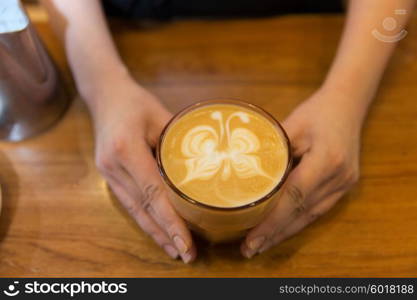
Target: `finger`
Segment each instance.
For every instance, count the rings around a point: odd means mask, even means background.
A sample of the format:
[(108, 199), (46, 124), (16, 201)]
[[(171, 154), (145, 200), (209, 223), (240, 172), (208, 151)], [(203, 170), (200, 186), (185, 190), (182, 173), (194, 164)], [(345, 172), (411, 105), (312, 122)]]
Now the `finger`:
[(155, 222), (163, 229), (175, 245), (185, 263), (190, 262), (195, 259), (196, 254), (196, 250), (193, 244), (191, 235), (182, 218), (178, 216), (168, 199), (167, 193), (161, 179), (154, 160), (148, 147), (143, 146), (141, 151), (139, 150), (140, 155), (136, 154), (129, 157), (130, 161), (123, 164), (125, 168), (139, 188), (140, 196), (138, 200), (141, 208), (152, 217)]
[(275, 232), (283, 230), (285, 226), (302, 214), (305, 210), (309, 208), (309, 204), (306, 200), (309, 195), (327, 178), (324, 178), (325, 159), (321, 153), (316, 154), (308, 152), (303, 157), (299, 165), (293, 170), (284, 186), (283, 194), (275, 206), (263, 222), (250, 231), (245, 240), (245, 245), (242, 245), (242, 254), (248, 258), (254, 255), (263, 244), (274, 236)]
[(146, 233), (162, 248), (163, 248), (168, 255), (174, 259), (178, 258), (179, 254), (172, 242), (162, 229), (142, 210), (139, 207), (138, 203), (123, 186), (113, 179), (109, 179), (108, 182), (111, 188), (122, 204), (126, 209), (131, 216), (142, 229)]
[(146, 140), (151, 147), (154, 148), (158, 142), (161, 133), (163, 129), (172, 117), (172, 114), (163, 107), (159, 102), (160, 101), (155, 101), (154, 104), (158, 106), (157, 110), (158, 114), (156, 118), (151, 118), (152, 124), (146, 132)]
[[(174, 244), (176, 249), (185, 263), (188, 263), (195, 259), (196, 255), (196, 250), (193, 244), (187, 250), (187, 245), (184, 245), (184, 243), (180, 236), (174, 235), (172, 238), (168, 236), (167, 230), (162, 226), (165, 226), (160, 220), (157, 213), (161, 210), (168, 209), (172, 209), (172, 213), (177, 216), (170, 203), (167, 201), (165, 205), (161, 207), (156, 206), (157, 199), (159, 192), (157, 187), (150, 187), (146, 189), (146, 193), (144, 196), (137, 184), (133, 180), (127, 172), (122, 170), (123, 175), (119, 174), (118, 178), (123, 178), (122, 181), (123, 181), (122, 185), (128, 186), (127, 190), (131, 191), (135, 191), (134, 202), (134, 210), (144, 215), (152, 221), (159, 229), (163, 231), (172, 244)], [(178, 217), (180, 222), (184, 221)], [(184, 229), (189, 233), (187, 228)]]
[(326, 198), (321, 201), (315, 206), (298, 218), (283, 230), (279, 232), (261, 247), (258, 252), (261, 253), (289, 238), (299, 232), (307, 226), (316, 220), (332, 208), (340, 198), (343, 194), (343, 192), (338, 192), (330, 195)]

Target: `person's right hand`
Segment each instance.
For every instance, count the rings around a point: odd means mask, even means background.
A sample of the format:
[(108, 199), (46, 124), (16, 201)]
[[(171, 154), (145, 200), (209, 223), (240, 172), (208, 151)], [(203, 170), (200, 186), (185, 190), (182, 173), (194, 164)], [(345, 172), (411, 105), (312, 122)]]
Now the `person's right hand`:
[(176, 259), (179, 254), (184, 262), (188, 263), (195, 259), (196, 252), (191, 235), (184, 222), (176, 213), (168, 199), (168, 195), (157, 168), (152, 152), (156, 145), (161, 131), (170, 118), (170, 114), (153, 95), (135, 83), (133, 79), (128, 77), (113, 83), (111, 86), (103, 86), (94, 96), (94, 105), (90, 106), (94, 121), (96, 144), (96, 165), (123, 206), (142, 229), (154, 239), (156, 243), (164, 249), (169, 256)]

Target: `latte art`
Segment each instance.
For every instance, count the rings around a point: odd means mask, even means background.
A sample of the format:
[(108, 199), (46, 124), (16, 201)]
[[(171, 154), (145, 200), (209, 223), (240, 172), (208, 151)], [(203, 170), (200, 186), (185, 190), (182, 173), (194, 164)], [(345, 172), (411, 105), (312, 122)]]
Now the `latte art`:
[(259, 113), (244, 106), (229, 104), (212, 104), (191, 110), (183, 115), (168, 127), (161, 145), (161, 162), (167, 176), (174, 185), (183, 193), (196, 201), (213, 206), (224, 207), (234, 207), (244, 205), (260, 199), (274, 189), (284, 174), (288, 161), (288, 152), (284, 138), (276, 125)]
[[(240, 178), (247, 178), (259, 175), (274, 180), (262, 169), (260, 159), (256, 156), (260, 143), (258, 137), (248, 129), (239, 127), (232, 130), (230, 128), (230, 122), (232, 118), (239, 118), (242, 123), (250, 123), (250, 117), (247, 113), (240, 111), (231, 114), (224, 123), (222, 111), (215, 111), (211, 114), (211, 118), (219, 122), (218, 130), (206, 125), (199, 125), (191, 129), (185, 136), (182, 143), (182, 153), (186, 158), (185, 163), (187, 170), (186, 178), (179, 185), (183, 185), (192, 180), (198, 179), (203, 180), (207, 180), (213, 177), (216, 173), (221, 172), (220, 178), (224, 181), (230, 178), (232, 171)], [(222, 151), (219, 148), (224, 139), (227, 147)]]

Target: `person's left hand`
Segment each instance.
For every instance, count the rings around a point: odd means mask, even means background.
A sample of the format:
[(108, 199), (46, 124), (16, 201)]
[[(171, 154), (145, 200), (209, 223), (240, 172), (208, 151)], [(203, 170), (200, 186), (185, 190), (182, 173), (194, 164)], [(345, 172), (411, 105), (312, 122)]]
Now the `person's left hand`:
[(301, 159), (299, 165), (292, 170), (284, 186), (282, 197), (278, 200), (276, 205), (263, 221), (249, 232), (241, 247), (241, 251), (244, 256), (249, 258), (256, 254), (261, 253), (297, 233), (331, 208), (341, 197), (359, 178), (359, 162), (360, 134), (362, 122), (362, 116), (356, 107), (355, 100), (339, 92), (321, 89), (306, 101), (299, 105), (285, 121), (283, 125), (291, 141), (293, 155)]

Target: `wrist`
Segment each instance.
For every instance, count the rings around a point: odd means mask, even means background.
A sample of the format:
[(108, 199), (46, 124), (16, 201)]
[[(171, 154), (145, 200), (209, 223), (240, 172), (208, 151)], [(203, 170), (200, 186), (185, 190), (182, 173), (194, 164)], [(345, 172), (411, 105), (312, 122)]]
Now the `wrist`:
[(358, 124), (360, 129), (365, 118), (372, 99), (371, 97), (355, 92), (355, 90), (346, 89), (337, 85), (331, 85), (325, 84), (316, 91), (315, 96), (311, 97), (310, 100), (320, 107), (327, 107), (327, 109), (332, 111), (336, 115), (343, 116), (343, 119), (346, 119), (353, 123)]
[(116, 102), (120, 102), (122, 100), (118, 95), (122, 94), (120, 90), (129, 90), (129, 86), (130, 88), (138, 85), (124, 66), (119, 68), (115, 68), (110, 72), (106, 72), (103, 74), (99, 74), (92, 76), (90, 80), (84, 82), (78, 85), (78, 87), (81, 97), (83, 98), (92, 114), (99, 110), (105, 106), (112, 105)]
[(320, 89), (331, 95), (332, 93), (335, 102), (343, 108), (347, 108), (364, 117), (366, 115), (368, 108), (372, 101), (376, 93), (378, 86), (378, 81), (371, 76), (365, 76), (365, 78), (355, 77), (355, 72), (352, 70), (336, 70), (338, 71), (331, 70), (327, 76)]
[(112, 67), (105, 71), (96, 72), (88, 76), (88, 80), (84, 80), (76, 83), (80, 94), (82, 98), (86, 101), (88, 105), (95, 105), (95, 102), (99, 101), (103, 96), (107, 94), (109, 90), (113, 89), (121, 84), (122, 82), (125, 83), (129, 81), (133, 81), (129, 72), (124, 65), (119, 65)]

